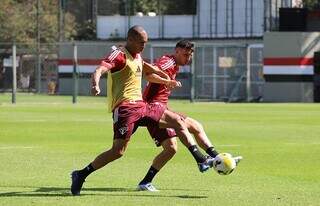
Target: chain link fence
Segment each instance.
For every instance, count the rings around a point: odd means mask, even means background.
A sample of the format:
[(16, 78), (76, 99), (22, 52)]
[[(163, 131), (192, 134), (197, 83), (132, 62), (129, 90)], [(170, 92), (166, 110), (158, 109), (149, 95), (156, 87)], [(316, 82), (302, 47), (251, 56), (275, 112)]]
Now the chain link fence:
[[(177, 79), (182, 82), (183, 87), (173, 91), (172, 98), (179, 98), (208, 101), (259, 101), (262, 96), (262, 89), (264, 81), (262, 71), (263, 64), (262, 49), (262, 45), (251, 45), (239, 44), (227, 45), (207, 43), (196, 43), (196, 47), (192, 64), (181, 67), (180, 72), (177, 76)], [(32, 92), (63, 95), (90, 95), (90, 75), (99, 64), (102, 58), (111, 50), (111, 46), (115, 45), (119, 45), (119, 42), (100, 42), (70, 43), (53, 44), (43, 44), (40, 48), (40, 56), (38, 54), (36, 45), (16, 44), (17, 74), (17, 92)], [(0, 92), (11, 92), (13, 83), (12, 54), (12, 44), (0, 44)], [(174, 43), (170, 44), (160, 43), (149, 43), (143, 52), (143, 56), (146, 61), (154, 62), (160, 57), (165, 54), (170, 54), (174, 52)], [(102, 80), (100, 85), (102, 89), (102, 95), (106, 95), (106, 81)]]
[[(262, 45), (226, 45), (204, 44), (198, 43), (196, 46), (192, 65), (188, 65), (181, 68), (177, 79), (182, 82), (183, 87), (173, 92), (172, 96), (176, 98), (188, 98), (196, 100), (211, 101), (227, 101), (231, 102), (238, 101), (260, 101), (262, 97), (263, 87), (264, 82), (262, 70), (263, 70), (263, 62)], [(175, 50), (173, 46), (163, 45), (150, 45), (150, 59), (158, 59), (161, 55), (171, 53)]]
[[(32, 44), (16, 44), (16, 68), (17, 88), (19, 92), (47, 92), (49, 89), (52, 94), (57, 88), (52, 89), (54, 88), (58, 79), (58, 74), (57, 70), (58, 62), (58, 45), (53, 44), (47, 45), (41, 45), (39, 52), (38, 51), (36, 45)], [(0, 92), (7, 92), (11, 91), (13, 82), (13, 77), (12, 60), (13, 44), (0, 44)], [(40, 61), (38, 64), (38, 56)], [(40, 72), (38, 72), (38, 67)], [(38, 53), (41, 53), (39, 56)]]

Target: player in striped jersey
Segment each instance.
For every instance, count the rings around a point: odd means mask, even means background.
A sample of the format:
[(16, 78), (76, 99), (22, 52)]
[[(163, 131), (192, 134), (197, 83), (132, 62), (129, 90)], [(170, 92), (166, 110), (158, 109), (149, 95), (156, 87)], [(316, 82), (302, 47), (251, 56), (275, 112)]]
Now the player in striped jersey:
[[(177, 136), (175, 130), (170, 128), (159, 128), (158, 124), (148, 125), (148, 131), (158, 147), (162, 145), (163, 149), (155, 158), (150, 168), (145, 176), (138, 186), (138, 190), (145, 190), (153, 192), (158, 190), (152, 185), (152, 180), (160, 169), (173, 157), (177, 150), (177, 142), (175, 137)], [(171, 80), (175, 80), (180, 67), (189, 63), (193, 54), (194, 44), (187, 40), (181, 40), (176, 45), (174, 54), (170, 55), (164, 55), (157, 61), (155, 65), (167, 74)], [(188, 129), (194, 136), (199, 146), (207, 152), (212, 158), (216, 157), (218, 153), (204, 131), (203, 126), (198, 121), (179, 113), (181, 119), (184, 121)], [(152, 83), (149, 82), (144, 90), (143, 97), (149, 104), (160, 104), (167, 108), (168, 100), (172, 90), (162, 84)], [(235, 157), (236, 162), (239, 162), (242, 157)]]

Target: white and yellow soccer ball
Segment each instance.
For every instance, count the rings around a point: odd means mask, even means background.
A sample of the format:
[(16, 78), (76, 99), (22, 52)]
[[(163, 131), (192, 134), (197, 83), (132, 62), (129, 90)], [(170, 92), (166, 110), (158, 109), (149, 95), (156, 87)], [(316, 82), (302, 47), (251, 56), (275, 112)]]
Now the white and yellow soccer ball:
[(227, 153), (220, 153), (214, 158), (213, 167), (216, 172), (221, 175), (227, 175), (233, 172), (233, 171), (236, 167), (236, 162), (234, 158), (233, 158), (231, 154)]

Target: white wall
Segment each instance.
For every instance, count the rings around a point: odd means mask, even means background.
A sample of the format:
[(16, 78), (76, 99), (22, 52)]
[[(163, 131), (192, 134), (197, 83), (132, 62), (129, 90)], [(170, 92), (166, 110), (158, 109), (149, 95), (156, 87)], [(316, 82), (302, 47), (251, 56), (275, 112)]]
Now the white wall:
[(130, 17), (131, 25), (140, 25), (144, 27), (148, 33), (150, 39), (151, 38), (159, 38), (160, 26), (160, 20), (161, 20), (159, 16), (152, 17), (146, 16), (141, 17), (135, 16)]
[(263, 0), (258, 0), (260, 1), (254, 0), (253, 3), (253, 15), (252, 13), (253, 19), (253, 32), (252, 30), (253, 36), (263, 36), (264, 30), (264, 9)]
[[(130, 27), (134, 25), (139, 25), (143, 26), (148, 33), (149, 38), (162, 38), (162, 31), (165, 38), (172, 38), (189, 37), (193, 37), (193, 30), (192, 26), (193, 16), (191, 15), (165, 15), (163, 16), (158, 16), (154, 17), (144, 16), (141, 17), (135, 16), (130, 17)], [(117, 30), (120, 35), (123, 39), (126, 35), (128, 27), (129, 18), (125, 16), (98, 16), (97, 23), (97, 37), (100, 39), (106, 39), (111, 38), (111, 34)], [(163, 17), (163, 27), (162, 26), (162, 19)], [(163, 28), (163, 31), (161, 29)]]
[(110, 38), (111, 34), (111, 33), (115, 33), (116, 29), (122, 38), (123, 37), (124, 37), (126, 32), (126, 28), (125, 25), (127, 24), (126, 21), (127, 18), (124, 16), (98, 16), (97, 19), (97, 37), (100, 39), (106, 39)]
[(165, 15), (164, 18), (164, 37), (166, 38), (170, 38), (193, 37), (193, 31), (192, 24), (193, 26), (192, 20), (193, 22), (193, 16), (191, 15)]
[[(246, 13), (242, 11), (245, 11), (245, 1), (243, 0), (238, 0), (236, 1), (235, 2), (235, 9), (234, 7), (235, 12), (234, 25), (235, 25), (234, 30), (234, 36), (237, 37), (245, 36), (246, 26), (246, 19), (245, 21), (246, 16), (245, 15)], [(249, 29), (248, 29), (250, 26), (251, 25), (247, 24), (247, 32), (249, 32)]]
[[(201, 37), (205, 38), (216, 37), (240, 37), (263, 36), (264, 28), (264, 0), (252, 0), (253, 5), (251, 9), (251, 0), (233, 0), (233, 10), (232, 8), (231, 1), (211, 0), (201, 0), (199, 4), (199, 14), (195, 16), (191, 15), (170, 15), (150, 17), (151, 16), (131, 16), (130, 19), (126, 16), (98, 16), (97, 23), (97, 37), (101, 39), (106, 39), (110, 38), (110, 34), (114, 33), (116, 29), (123, 39), (126, 35), (127, 28), (133, 25), (142, 25), (147, 30), (150, 38), (158, 38)], [(246, 7), (246, 1), (247, 3), (247, 10)], [(215, 13), (217, 7), (217, 13)], [(227, 7), (227, 2), (229, 3)]]

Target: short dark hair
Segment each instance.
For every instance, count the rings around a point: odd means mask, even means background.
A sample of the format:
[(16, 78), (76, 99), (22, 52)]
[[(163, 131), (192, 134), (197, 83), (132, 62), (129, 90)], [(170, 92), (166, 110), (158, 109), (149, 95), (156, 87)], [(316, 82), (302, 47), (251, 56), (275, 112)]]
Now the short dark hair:
[(189, 49), (193, 51), (194, 45), (194, 43), (188, 40), (182, 39), (184, 40), (180, 40), (179, 43), (178, 41), (175, 48), (178, 48)]

